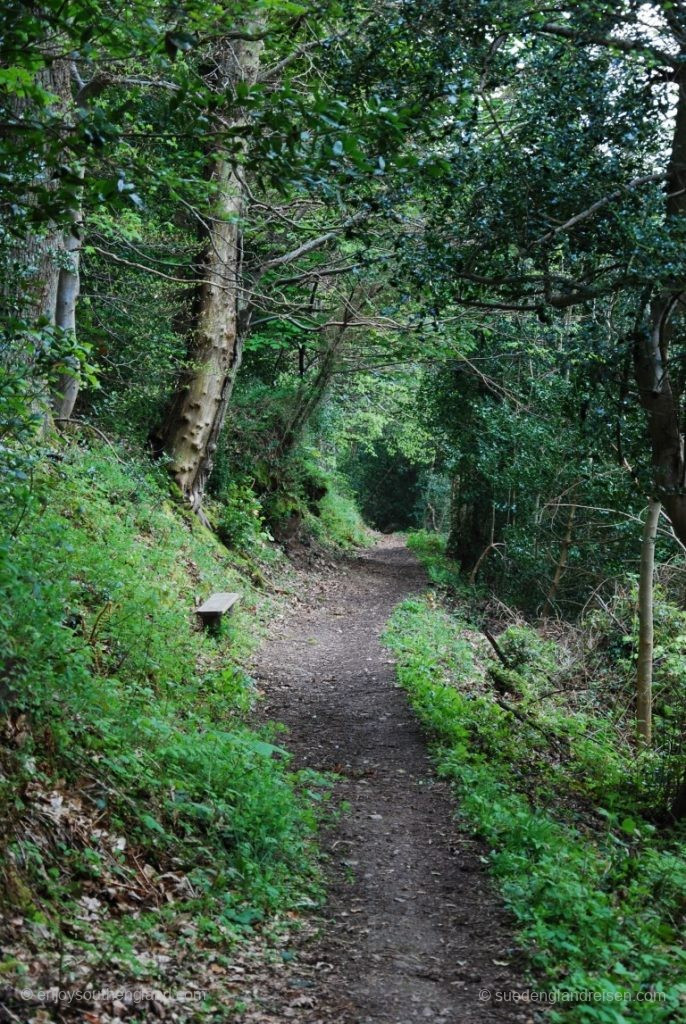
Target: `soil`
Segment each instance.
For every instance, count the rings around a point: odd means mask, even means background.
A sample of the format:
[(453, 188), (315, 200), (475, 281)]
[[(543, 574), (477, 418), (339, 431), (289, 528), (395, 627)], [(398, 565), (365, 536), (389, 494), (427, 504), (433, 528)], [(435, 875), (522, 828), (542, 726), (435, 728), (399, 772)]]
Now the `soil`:
[[(302, 992), (286, 1015), (311, 1024), (461, 1024), (533, 1020), (530, 1007), (496, 998), (496, 991), (521, 995), (512, 925), (485, 873), (482, 846), (460, 831), (450, 790), (433, 772), (423, 737), (402, 691), (396, 687), (393, 664), (379, 638), (396, 603), (427, 588), (424, 571), (398, 535), (382, 538), (373, 549), (341, 560), (336, 566), (308, 567), (304, 595), (274, 626), (253, 667), (265, 695), (266, 714), (289, 727), (284, 744), (293, 752), (298, 765), (339, 773), (336, 796), (348, 806), (323, 841), (328, 854), (329, 896), (320, 930), (301, 948), (290, 984)], [(490, 1000), (479, 996), (489, 989)]]

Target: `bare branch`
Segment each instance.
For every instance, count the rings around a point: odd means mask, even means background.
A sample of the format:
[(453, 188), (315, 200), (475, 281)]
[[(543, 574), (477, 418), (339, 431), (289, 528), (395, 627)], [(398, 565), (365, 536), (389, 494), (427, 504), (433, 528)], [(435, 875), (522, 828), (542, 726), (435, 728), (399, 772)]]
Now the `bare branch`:
[(339, 226), (325, 233), (302, 244), (295, 249), (265, 262), (259, 268), (258, 272), (260, 276), (276, 267), (289, 264), (301, 257), (327, 244), (349, 228), (367, 219), (369, 214), (365, 211), (356, 214), (345, 221)]
[(656, 183), (667, 179), (667, 175), (663, 172), (652, 174), (633, 179), (617, 190), (597, 201), (585, 210), (574, 216), (558, 227), (549, 231), (530, 244), (539, 245), (551, 240), (559, 234), (568, 231), (577, 224), (589, 218), (600, 209), (622, 196), (627, 191), (645, 184)]
[(188, 287), (195, 286), (199, 284), (206, 284), (221, 288), (226, 288), (227, 286), (218, 285), (216, 281), (207, 281), (197, 278), (185, 278), (169, 275), (143, 264), (126, 259), (115, 254), (89, 241), (88, 246), (102, 255), (115, 262), (136, 269), (141, 270), (149, 274), (174, 282), (183, 284)]
[(358, 25), (354, 25), (337, 34), (323, 38), (319, 38), (303, 44), (272, 66), (267, 68), (259, 75), (258, 81), (271, 81), (289, 66), (295, 62), (302, 56), (314, 49), (323, 45), (329, 45), (345, 38), (354, 30), (359, 33), (373, 20), (371, 14)]
[(174, 83), (159, 79), (152, 79), (134, 76), (120, 76), (102, 71), (96, 72), (90, 80), (84, 83), (78, 74), (77, 64), (73, 64), (72, 68), (76, 82), (79, 87), (75, 99), (76, 105), (82, 107), (92, 99), (98, 96), (109, 86), (128, 86), (146, 88), (158, 88), (175, 92), (179, 91), (179, 86)]
[(247, 30), (232, 30), (230, 31), (221, 33), (220, 38), (223, 39), (253, 42), (257, 42), (265, 39), (269, 36), (269, 31), (265, 30), (261, 32), (251, 32)]
[(268, 82), (278, 77), (281, 72), (294, 63), (303, 55), (327, 42), (325, 39), (316, 39), (300, 46), (274, 65), (265, 69), (258, 77), (258, 82)]

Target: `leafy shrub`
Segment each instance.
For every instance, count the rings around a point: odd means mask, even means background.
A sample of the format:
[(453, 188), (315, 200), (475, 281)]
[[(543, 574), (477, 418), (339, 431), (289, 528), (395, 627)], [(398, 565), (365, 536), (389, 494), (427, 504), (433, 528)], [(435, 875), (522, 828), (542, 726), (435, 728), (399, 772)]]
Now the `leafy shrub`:
[(273, 539), (265, 525), (260, 502), (249, 482), (236, 480), (226, 484), (219, 497), (220, 511), (217, 521), (217, 534), (227, 547), (239, 550), (253, 550)]
[(498, 643), (504, 656), (512, 667), (519, 670), (524, 669), (530, 672), (546, 672), (553, 671), (556, 666), (556, 647), (554, 643), (544, 640), (536, 630), (526, 626), (510, 626), (499, 636)]

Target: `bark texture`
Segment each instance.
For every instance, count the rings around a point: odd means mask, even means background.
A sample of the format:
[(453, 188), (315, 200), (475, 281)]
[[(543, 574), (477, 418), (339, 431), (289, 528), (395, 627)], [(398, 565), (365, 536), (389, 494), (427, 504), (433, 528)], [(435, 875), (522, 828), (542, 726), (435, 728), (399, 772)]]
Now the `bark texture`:
[[(215, 188), (216, 202), (207, 219), (204, 254), (200, 269), (201, 278), (196, 297), (194, 324), (189, 355), (191, 366), (185, 382), (173, 400), (163, 434), (162, 445), (171, 459), (171, 473), (191, 506), (199, 512), (233, 387), (241, 362), (244, 330), (241, 321), (242, 290), (241, 279), (242, 224), (246, 199), (240, 177), (226, 154), (219, 150), (210, 157), (210, 179)], [(226, 42), (212, 58), (212, 79), (217, 91), (231, 91), (239, 81), (251, 84), (256, 80), (262, 46), (259, 41), (249, 39)], [(235, 127), (246, 122), (237, 113), (233, 120)], [(250, 26), (257, 35), (261, 26)]]
[[(634, 348), (634, 365), (641, 403), (647, 414), (656, 489), (679, 539), (686, 543), (686, 464), (684, 458), (684, 440), (680, 418), (680, 398), (669, 371), (669, 349), (671, 337), (674, 333), (674, 316), (685, 288), (686, 282), (678, 280), (666, 287), (662, 286), (651, 302), (649, 324), (646, 330), (637, 333)], [(679, 72), (677, 78), (679, 89), (674, 134), (667, 178), (666, 223), (686, 216), (686, 73)]]
[[(82, 206), (73, 212), (71, 230), (65, 233), (63, 243), (64, 256), (59, 273), (55, 306), (55, 326), (66, 333), (76, 336), (76, 318), (77, 304), (80, 291), (80, 255), (82, 242), (81, 231), (83, 217)], [(53, 396), (53, 407), (58, 421), (65, 421), (71, 418), (79, 391), (79, 365), (76, 359), (70, 357), (67, 361), (68, 371), (61, 374), (56, 384)]]
[(653, 592), (654, 558), (657, 528), (661, 509), (661, 503), (652, 499), (649, 504), (642, 540), (638, 600), (639, 630), (637, 666), (637, 732), (639, 741), (642, 745), (649, 746), (652, 740), (652, 680), (653, 658)]

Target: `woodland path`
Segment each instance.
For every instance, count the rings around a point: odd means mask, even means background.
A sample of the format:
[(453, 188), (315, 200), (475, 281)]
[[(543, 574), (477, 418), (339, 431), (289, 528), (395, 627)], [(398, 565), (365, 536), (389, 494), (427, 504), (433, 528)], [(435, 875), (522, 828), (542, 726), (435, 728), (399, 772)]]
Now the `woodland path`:
[(324, 840), (329, 857), (329, 897), (320, 934), (301, 949), (294, 984), (305, 986), (285, 1016), (301, 1021), (343, 1024), (458, 1024), (534, 1020), (528, 1008), (520, 1004), (479, 1001), (480, 989), (508, 991), (518, 989), (511, 926), (484, 873), (479, 844), (459, 833), (448, 787), (434, 776), (423, 739), (403, 693), (396, 687), (393, 664), (378, 639), (396, 603), (426, 588), (425, 573), (399, 536), (384, 537), (373, 549), (342, 560), (334, 569), (307, 571), (305, 596), (272, 626), (272, 634), (259, 653), (253, 668), (265, 694), (266, 715), (287, 724), (289, 731), (284, 741), (300, 766), (335, 771), (342, 777), (335, 796), (350, 805)]

